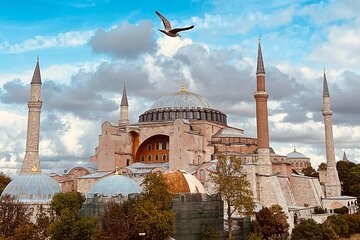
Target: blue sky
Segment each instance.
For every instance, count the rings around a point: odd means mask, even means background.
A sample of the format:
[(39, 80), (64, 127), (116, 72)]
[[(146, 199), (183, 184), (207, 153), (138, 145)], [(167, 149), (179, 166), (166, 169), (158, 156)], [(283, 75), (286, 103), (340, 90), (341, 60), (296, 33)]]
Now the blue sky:
[[(15, 0), (2, 3), (0, 10), (0, 130), (4, 133), (0, 138), (0, 169), (13, 175), (22, 161), (25, 143), (28, 88), (37, 55), (40, 59), (43, 80), (42, 139), (40, 144), (43, 168), (48, 171), (69, 167), (74, 162), (85, 162), (94, 152), (102, 121), (117, 121), (122, 82), (127, 81), (132, 123), (158, 98), (178, 89), (182, 75), (188, 89), (203, 96), (228, 115), (231, 125), (244, 129), (248, 135), (255, 136), (254, 103), (252, 94), (255, 88), (255, 69), (258, 38), (260, 34), (267, 75), (267, 85), (270, 96), (269, 108), (270, 120), (270, 137), (276, 153), (287, 154), (296, 145), (298, 150), (312, 158), (315, 166), (324, 160), (324, 153), (321, 108), (321, 97), (323, 68), (326, 67), (334, 113), (334, 131), (337, 159), (341, 157), (344, 150), (353, 161), (360, 159), (360, 122), (359, 93), (360, 35), (360, 3), (354, 0), (336, 1), (290, 1), (285, 0), (263, 1), (214, 0), (148, 1), (88, 0), (66, 1), (55, 0), (23, 1)], [(155, 13), (156, 9), (170, 20), (173, 26), (195, 25), (194, 29), (183, 33), (181, 39), (170, 39), (156, 29), (163, 27)]]

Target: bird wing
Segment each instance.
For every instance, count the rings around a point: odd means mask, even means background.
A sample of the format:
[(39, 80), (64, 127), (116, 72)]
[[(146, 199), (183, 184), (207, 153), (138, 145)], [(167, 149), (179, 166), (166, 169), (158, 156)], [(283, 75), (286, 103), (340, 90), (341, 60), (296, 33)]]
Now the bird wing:
[(165, 30), (171, 30), (171, 25), (169, 21), (157, 11), (155, 11), (156, 13), (161, 19), (165, 28)]
[(170, 32), (175, 34), (181, 31), (183, 31), (191, 29), (195, 26), (193, 24), (192, 26), (181, 28), (176, 28), (169, 31)]

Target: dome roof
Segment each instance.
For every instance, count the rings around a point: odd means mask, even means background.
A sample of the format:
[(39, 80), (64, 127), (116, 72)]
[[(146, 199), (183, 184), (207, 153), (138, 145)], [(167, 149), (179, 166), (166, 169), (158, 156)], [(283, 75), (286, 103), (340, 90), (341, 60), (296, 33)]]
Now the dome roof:
[(167, 173), (163, 173), (163, 175), (167, 182), (169, 183), (171, 190), (172, 193), (201, 193), (205, 194), (206, 190), (198, 179), (189, 173), (182, 171), (178, 170), (180, 171), (172, 171)]
[(287, 158), (308, 158), (303, 154), (301, 153), (296, 151), (296, 149), (294, 149), (294, 151), (290, 153), (287, 154)]
[(89, 190), (89, 194), (97, 194), (110, 197), (112, 196), (116, 196), (120, 194), (124, 196), (126, 196), (132, 193), (140, 193), (141, 189), (138, 184), (128, 177), (123, 176), (119, 175), (112, 175), (102, 179), (94, 185), (90, 191)]
[(204, 108), (213, 109), (213, 107), (208, 100), (201, 96), (197, 94), (191, 92), (185, 91), (179, 91), (162, 97), (155, 102), (150, 109), (154, 109), (175, 108), (190, 108), (188, 109), (195, 108)]
[(29, 174), (25, 175), (17, 176), (7, 185), (2, 194), (3, 195), (7, 194), (13, 196), (21, 202), (29, 204), (49, 204), (52, 198), (55, 193), (61, 192), (60, 186), (55, 180), (48, 176), (43, 174)]

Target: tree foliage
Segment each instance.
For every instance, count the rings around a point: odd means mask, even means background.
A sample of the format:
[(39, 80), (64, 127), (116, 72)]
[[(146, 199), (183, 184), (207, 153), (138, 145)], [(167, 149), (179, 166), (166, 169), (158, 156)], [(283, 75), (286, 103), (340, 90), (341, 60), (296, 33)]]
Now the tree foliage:
[(215, 171), (211, 172), (212, 181), (215, 186), (215, 192), (220, 193), (223, 200), (227, 205), (227, 219), (229, 231), (229, 240), (232, 236), (233, 222), (233, 217), (234, 213), (242, 213), (247, 215), (251, 214), (254, 208), (254, 203), (253, 201), (251, 187), (249, 182), (246, 177), (246, 175), (242, 169), (242, 165), (240, 160), (234, 157), (230, 157), (228, 160), (225, 156), (219, 156)]
[(343, 215), (332, 215), (331, 217), (330, 215), (324, 223), (325, 226), (331, 227), (338, 236), (343, 237), (348, 237), (349, 235), (349, 226), (346, 220)]
[(213, 226), (206, 224), (205, 225), (201, 236), (201, 240), (219, 240), (220, 238), (220, 232), (213, 227)]
[(267, 239), (271, 237), (273, 235), (286, 235), (288, 231), (289, 227), (289, 225), (287, 222), (287, 217), (283, 211), (281, 206), (277, 205), (273, 205), (269, 208), (266, 207), (262, 209), (256, 214), (256, 220), (261, 230), (262, 235)]
[(0, 173), (0, 196), (1, 194), (7, 185), (11, 182), (11, 178), (7, 176), (2, 173)]
[(78, 192), (66, 192), (64, 193), (56, 193), (53, 197), (50, 206), (52, 210), (54, 210), (57, 215), (60, 215), (62, 210), (67, 209), (71, 211), (72, 212), (78, 212), (85, 200), (85, 196), (82, 194)]
[(6, 238), (14, 236), (17, 229), (22, 227), (30, 223), (30, 214), (27, 210), (26, 206), (18, 201), (13, 197), (9, 195), (5, 195), (0, 197), (0, 236)]
[(64, 239), (71, 240), (88, 240), (95, 239), (95, 235), (97, 227), (97, 217), (79, 217), (78, 213), (85, 198), (82, 194), (75, 192), (68, 192), (64, 193), (59, 193), (55, 194), (50, 205), (51, 209), (55, 211), (58, 217), (56, 219), (49, 227), (50, 240), (60, 240)]
[(314, 177), (319, 177), (319, 173), (313, 168), (311, 167), (313, 166), (309, 166), (307, 167), (302, 169), (302, 173), (303, 172), (305, 176)]
[(175, 223), (175, 213), (171, 211), (171, 203), (173, 196), (170, 190), (169, 186), (162, 175), (158, 173), (153, 173), (146, 175), (146, 176), (143, 182), (143, 191), (140, 198), (140, 202), (139, 211), (136, 219), (139, 225), (139, 231), (145, 233), (146, 235), (145, 239), (165, 239), (170, 236), (174, 233)]
[(102, 239), (115, 240), (119, 240), (136, 239), (139, 233), (138, 226), (136, 219), (139, 212), (139, 206), (138, 201), (134, 199), (130, 199), (130, 200), (119, 203), (112, 202), (105, 205), (104, 212), (102, 219)]
[(331, 240), (336, 239), (336, 235), (334, 231), (332, 229), (325, 226), (321, 224), (319, 224), (312, 219), (300, 219), (300, 223), (295, 225), (295, 227), (292, 232), (291, 239), (294, 240)]

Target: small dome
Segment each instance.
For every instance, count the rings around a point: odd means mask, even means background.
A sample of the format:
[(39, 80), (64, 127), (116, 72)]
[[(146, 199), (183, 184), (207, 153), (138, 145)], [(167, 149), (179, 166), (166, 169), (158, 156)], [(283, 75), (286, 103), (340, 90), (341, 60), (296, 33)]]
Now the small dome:
[(206, 190), (198, 179), (192, 175), (186, 172), (182, 171), (172, 171), (167, 173), (163, 173), (163, 175), (167, 182), (169, 183), (171, 190), (172, 193), (201, 193), (206, 194)]
[(301, 153), (296, 151), (296, 149), (294, 149), (294, 151), (290, 153), (287, 154), (287, 158), (308, 158), (303, 154)]
[(124, 196), (126, 196), (132, 193), (140, 193), (141, 189), (138, 184), (128, 177), (123, 176), (119, 175), (112, 175), (102, 179), (94, 185), (90, 191), (89, 190), (89, 194), (96, 194), (105, 196), (109, 197), (116, 196), (120, 194)]
[(185, 91), (179, 91), (162, 97), (155, 102), (150, 109), (157, 109), (172, 108), (170, 109), (179, 108), (190, 108), (188, 109), (195, 108), (204, 108), (213, 109), (213, 107), (208, 100), (201, 96), (197, 94), (191, 92)]
[(12, 195), (18, 200), (23, 203), (32, 204), (48, 204), (51, 202), (52, 198), (55, 193), (61, 192), (60, 186), (55, 180), (48, 176), (43, 174), (30, 174), (26, 175), (16, 176), (6, 187), (2, 193), (2, 195)]

